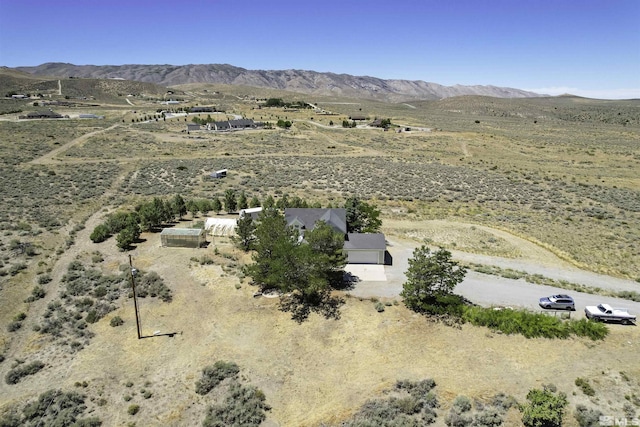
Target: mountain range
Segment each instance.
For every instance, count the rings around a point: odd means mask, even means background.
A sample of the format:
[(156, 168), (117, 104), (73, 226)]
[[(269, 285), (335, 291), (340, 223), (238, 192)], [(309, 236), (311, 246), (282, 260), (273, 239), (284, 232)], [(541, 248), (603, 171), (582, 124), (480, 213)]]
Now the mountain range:
[(106, 79), (120, 79), (137, 81), (167, 86), (174, 86), (191, 83), (202, 83), (242, 85), (292, 91), (314, 95), (365, 98), (391, 102), (398, 102), (418, 100), (434, 100), (465, 95), (479, 95), (503, 98), (523, 98), (544, 96), (539, 94), (519, 89), (484, 85), (460, 85), (448, 86), (416, 80), (383, 79), (374, 77), (301, 70), (250, 70), (226, 64), (177, 65), (77, 65), (66, 63), (47, 63), (36, 66), (14, 68), (37, 76)]

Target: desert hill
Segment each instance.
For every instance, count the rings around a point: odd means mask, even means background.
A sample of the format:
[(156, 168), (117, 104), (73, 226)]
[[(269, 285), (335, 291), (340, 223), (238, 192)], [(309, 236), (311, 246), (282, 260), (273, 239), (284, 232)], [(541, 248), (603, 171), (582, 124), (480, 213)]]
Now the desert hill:
[(250, 70), (226, 64), (209, 64), (176, 66), (172, 65), (142, 65), (138, 64), (115, 66), (77, 65), (65, 63), (46, 63), (38, 66), (26, 67), (18, 67), (17, 70), (40, 76), (72, 77), (102, 79), (122, 79), (171, 86), (189, 83), (209, 83), (252, 86), (292, 91), (315, 95), (329, 95), (381, 100), (389, 102), (398, 102), (412, 100), (433, 100), (465, 95), (480, 95), (505, 98), (537, 97), (539, 94), (517, 89), (492, 86), (466, 86), (460, 85), (448, 86), (422, 81), (398, 80), (388, 80), (367, 76), (358, 76), (302, 70)]
[[(110, 100), (131, 94), (157, 97), (161, 97), (167, 93), (167, 88), (153, 83), (128, 80), (96, 78), (64, 78), (64, 96), (71, 98), (91, 98), (99, 100)], [(29, 73), (14, 69), (4, 67), (0, 69), (0, 95), (19, 94), (27, 94), (58, 95), (62, 89), (59, 76), (34, 75)]]

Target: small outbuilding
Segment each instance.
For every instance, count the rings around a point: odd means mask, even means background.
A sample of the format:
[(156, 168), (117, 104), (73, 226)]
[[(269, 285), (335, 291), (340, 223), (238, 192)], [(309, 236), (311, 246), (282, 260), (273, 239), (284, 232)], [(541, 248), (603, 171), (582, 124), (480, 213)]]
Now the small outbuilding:
[(227, 176), (227, 169), (222, 169), (211, 173), (210, 176), (212, 178), (223, 178)]
[(164, 228), (160, 234), (162, 247), (175, 247), (198, 248), (202, 246), (206, 242), (205, 231), (204, 229), (196, 228)]

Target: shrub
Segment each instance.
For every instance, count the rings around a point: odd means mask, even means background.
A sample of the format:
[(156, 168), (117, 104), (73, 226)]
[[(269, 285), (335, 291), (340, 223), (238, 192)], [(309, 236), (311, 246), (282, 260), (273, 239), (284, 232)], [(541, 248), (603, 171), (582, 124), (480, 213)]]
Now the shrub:
[(528, 338), (542, 337), (549, 338), (567, 338), (572, 334), (579, 336), (586, 336), (594, 340), (603, 339), (608, 333), (608, 327), (598, 322), (589, 321), (585, 319), (564, 321), (555, 317), (540, 313), (533, 313), (525, 310), (521, 310), (486, 308), (474, 306), (475, 307), (464, 307), (463, 320), (478, 326), (485, 326), (491, 329), (498, 330), (506, 334), (521, 334)]
[(111, 236), (110, 232), (110, 228), (106, 225), (105, 224), (101, 224), (97, 226), (96, 226), (90, 236), (90, 238), (94, 243), (98, 243), (102, 242), (106, 240)]
[(598, 427), (601, 425), (600, 421), (600, 417), (603, 415), (602, 412), (596, 409), (589, 409), (584, 405), (578, 404), (575, 411), (574, 416), (578, 423), (580, 427)]
[(24, 263), (20, 262), (20, 263), (13, 264), (9, 269), (9, 274), (11, 274), (13, 276), (17, 275), (19, 272), (25, 270), (27, 267), (28, 266)]
[(7, 326), (7, 331), (10, 332), (14, 332), (18, 330), (22, 327), (22, 323), (19, 321), (11, 321)]
[(212, 366), (208, 366), (203, 369), (202, 376), (196, 383), (196, 393), (203, 395), (207, 394), (221, 382), (227, 378), (235, 377), (239, 371), (238, 365), (233, 362), (218, 361)]
[(133, 404), (129, 406), (127, 411), (129, 415), (135, 415), (139, 412), (140, 408), (140, 406), (136, 404)]
[(236, 382), (233, 382), (223, 404), (210, 406), (202, 426), (207, 427), (230, 426), (259, 426), (266, 418), (265, 412), (271, 409), (265, 402), (265, 396), (263, 392), (257, 388), (252, 386), (244, 386)]
[(96, 427), (102, 424), (99, 418), (94, 417), (81, 419), (79, 418), (87, 408), (85, 404), (85, 396), (76, 392), (63, 392), (59, 390), (49, 390), (39, 396), (38, 400), (25, 405), (22, 411), (25, 421), (22, 425), (70, 426), (87, 427)]
[(578, 377), (575, 381), (575, 385), (579, 387), (583, 392), (585, 395), (589, 396), (593, 396), (595, 395), (595, 391), (591, 385), (589, 384), (588, 380)]
[(522, 418), (523, 424), (527, 427), (538, 427), (542, 426), (549, 427), (560, 427), (562, 424), (562, 419), (565, 408), (568, 402), (565, 393), (556, 394), (551, 387), (545, 386), (542, 390), (538, 389), (533, 389), (529, 391), (526, 398), (530, 402), (522, 405), (520, 409), (523, 414)]
[(110, 321), (110, 326), (115, 327), (119, 326), (123, 324), (124, 324), (124, 320), (120, 317), (118, 316), (114, 316)]
[(494, 408), (488, 408), (479, 413), (475, 415), (473, 425), (477, 427), (496, 427), (502, 425), (503, 420), (501, 415), (498, 409)]
[(23, 377), (35, 374), (44, 368), (45, 364), (40, 361), (35, 361), (27, 365), (17, 367), (11, 370), (6, 374), (5, 379), (7, 384), (17, 384)]
[(385, 310), (385, 306), (384, 304), (380, 302), (376, 302), (375, 305), (375, 309), (379, 312), (384, 312)]
[(136, 296), (143, 298), (147, 296), (156, 297), (160, 298), (163, 302), (171, 302), (172, 300), (171, 290), (165, 285), (163, 279), (155, 272), (150, 272), (143, 276), (139, 283), (136, 286)]
[(40, 275), (37, 280), (38, 284), (43, 285), (50, 283), (52, 280), (51, 276), (47, 274), (42, 274), (44, 275)]

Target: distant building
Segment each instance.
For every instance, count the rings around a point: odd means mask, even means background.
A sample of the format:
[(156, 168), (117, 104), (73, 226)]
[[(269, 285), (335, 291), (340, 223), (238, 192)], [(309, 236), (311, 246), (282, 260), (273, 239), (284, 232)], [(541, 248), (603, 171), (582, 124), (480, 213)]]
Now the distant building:
[(198, 124), (187, 124), (187, 130), (188, 132), (192, 131), (196, 131), (201, 130), (201, 126)]
[(208, 124), (207, 129), (209, 130), (222, 131), (229, 130), (248, 129), (260, 127), (260, 123), (256, 123), (251, 119), (234, 119), (236, 120), (219, 121), (213, 122)]
[(63, 116), (50, 110), (43, 110), (45, 111), (31, 112), (29, 113), (25, 116), (19, 116), (19, 119), (60, 119), (64, 118)]
[(223, 178), (227, 176), (227, 169), (222, 169), (211, 173), (210, 176), (212, 178)]

